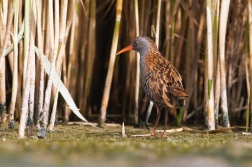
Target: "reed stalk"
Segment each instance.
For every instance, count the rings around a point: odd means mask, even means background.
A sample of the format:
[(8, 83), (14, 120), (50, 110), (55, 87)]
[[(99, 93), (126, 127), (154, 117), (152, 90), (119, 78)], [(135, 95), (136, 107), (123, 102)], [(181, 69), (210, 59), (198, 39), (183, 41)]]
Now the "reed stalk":
[[(22, 93), (21, 95), (23, 88), (23, 84), (22, 86), (23, 81), (23, 77), (24, 61), (24, 40), (23, 40), (19, 42), (18, 49), (19, 54), (18, 67), (19, 74), (18, 76), (18, 80), (19, 86), (18, 84), (17, 100), (16, 104), (15, 117), (18, 118), (20, 117), (21, 110), (22, 98)], [(24, 6), (25, 3), (24, 0), (19, 0), (19, 29), (22, 30), (23, 28), (22, 38), (18, 37), (20, 38), (18, 39), (23, 39), (24, 35), (24, 10), (22, 10)]]
[[(249, 130), (250, 122), (249, 119), (250, 121), (250, 107), (251, 109), (250, 104), (250, 79), (249, 81), (250, 76), (248, 68), (248, 63), (249, 65), (248, 60), (249, 62), (248, 58), (249, 59), (247, 55), (248, 55), (248, 51), (247, 54), (245, 58), (245, 62), (246, 78), (247, 89), (248, 95), (247, 103), (246, 114), (246, 124), (245, 122), (246, 128), (246, 132), (250, 131)], [(248, 50), (248, 45), (246, 45), (246, 50)]]
[[(66, 69), (66, 62), (63, 60), (66, 60), (65, 45), (66, 47), (66, 39), (69, 33), (69, 31), (71, 24), (68, 22), (66, 22), (67, 18), (68, 2), (68, 0), (62, 0), (60, 4), (60, 11), (59, 30), (58, 53), (56, 63), (56, 67), (55, 67), (58, 74), (62, 73), (60, 71), (62, 68), (63, 70), (63, 80), (67, 88), (69, 88), (69, 87), (66, 77), (67, 74)], [(54, 107), (55, 103), (56, 104), (58, 103), (55, 101), (57, 98), (57, 94), (58, 94), (56, 89), (53, 89), (53, 97), (55, 97), (53, 107), (54, 110), (56, 110), (56, 106)], [(69, 117), (69, 110), (66, 106), (65, 109), (65, 116)], [(52, 115), (52, 114), (56, 114), (56, 111), (53, 111), (51, 115), (51, 118), (56, 119), (56, 115)], [(53, 125), (50, 123), (51, 127), (48, 127), (52, 129), (54, 125)], [(51, 119), (50, 122), (52, 122), (56, 121)], [(68, 122), (68, 119), (65, 119), (66, 122)], [(75, 2), (74, 0), (73, 2)]]
[[(136, 81), (135, 85), (136, 83), (135, 92), (135, 101), (134, 118), (134, 127), (138, 127), (139, 125), (138, 119), (139, 111), (139, 104), (138, 106), (139, 100), (139, 92), (140, 76), (140, 65), (139, 67), (140, 61), (140, 55), (137, 51), (135, 54), (136, 54)], [(135, 15), (136, 33), (136, 37), (140, 36), (139, 35), (139, 17), (138, 4), (138, 0), (135, 0)]]
[[(32, 71), (32, 62), (30, 63), (27, 63), (31, 61), (31, 60), (28, 50), (29, 52), (30, 30), (30, 8), (31, 2), (32, 1), (29, 0), (25, 1), (25, 14), (24, 23), (25, 27), (24, 34), (24, 53), (25, 57), (24, 62), (23, 79), (23, 88), (22, 97), (21, 114), (19, 128), (19, 138), (24, 138), (25, 136), (25, 129), (27, 121), (28, 115), (29, 106), (28, 105), (30, 90), (30, 83)], [(28, 32), (27, 30), (28, 28)]]
[(155, 42), (157, 46), (158, 49), (159, 47), (159, 42), (160, 38), (159, 40), (160, 33), (160, 29), (161, 19), (160, 14), (161, 16), (161, 2), (163, 1), (159, 0), (158, 0), (157, 5), (157, 16), (156, 20), (157, 18), (156, 22), (156, 26), (155, 30), (156, 30), (155, 38)]
[[(66, 25), (66, 32), (64, 37), (65, 39), (65, 44), (66, 42), (69, 35), (71, 36), (71, 37), (69, 37), (72, 40), (69, 40), (69, 41), (73, 40), (71, 35), (72, 31), (74, 32), (74, 23), (76, 12), (75, 7), (76, 9), (76, 1), (74, 0), (69, 2), (67, 13)], [(66, 68), (64, 72), (64, 80), (69, 89), (70, 88), (71, 70), (71, 61), (72, 53), (71, 55), (72, 49), (72, 44), (69, 50), (69, 57), (67, 65), (66, 63), (63, 64), (66, 64)], [(68, 60), (66, 59), (68, 58), (64, 57), (65, 62)], [(71, 33), (70, 31), (71, 28)]]
[[(191, 78), (190, 75), (191, 70), (192, 72), (191, 68), (191, 64), (192, 64), (191, 60), (194, 55), (194, 46), (193, 48), (194, 41), (193, 43), (194, 37), (194, 25), (193, 20), (189, 18), (189, 22), (187, 38), (187, 48), (186, 52), (187, 54), (185, 62), (186, 70), (186, 75), (187, 77), (185, 79), (186, 83), (189, 83)], [(192, 1), (189, 1), (190, 5), (189, 7), (192, 7)]]
[(227, 96), (226, 79), (226, 71), (225, 52), (225, 47), (226, 35), (226, 31), (229, 7), (230, 3), (230, 0), (222, 0), (221, 4), (220, 17), (219, 36), (219, 49), (220, 67), (220, 86), (221, 104), (221, 109), (223, 113), (223, 126), (226, 127), (230, 127), (228, 112)]
[(214, 25), (213, 30), (214, 28), (213, 35), (213, 46), (214, 64), (215, 69), (216, 68), (215, 80), (215, 84), (214, 91), (215, 89), (214, 96), (214, 109), (215, 125), (215, 129), (218, 129), (218, 122), (219, 110), (220, 92), (220, 65), (218, 53), (218, 39), (219, 21), (219, 0), (218, 0), (214, 2), (216, 2), (214, 12), (215, 10), (214, 21)]
[[(215, 22), (217, 12), (219, 14), (218, 10), (219, 12), (218, 6), (219, 8), (219, 2), (220, 4), (219, 0), (212, 0), (211, 5), (211, 12), (212, 10), (211, 15), (212, 21), (215, 25), (214, 21)], [(214, 36), (216, 35), (214, 35), (213, 38), (216, 38)]]
[[(10, 68), (11, 73), (13, 74), (14, 68), (13, 63), (14, 59), (13, 61), (14, 58), (13, 53), (12, 51), (7, 57), (8, 62), (9, 62)], [(13, 33), (9, 34), (11, 35), (11, 39), (13, 39)], [(10, 41), (8, 45), (9, 47), (10, 43)], [(12, 42), (13, 42), (13, 41), (12, 40)], [(9, 63), (7, 63), (7, 64), (8, 64)]]
[(61, 68), (63, 60), (63, 58), (65, 55), (65, 39), (67, 31), (66, 30), (67, 26), (66, 28), (67, 22), (66, 24), (67, 14), (68, 0), (61, 0), (60, 7), (60, 15), (59, 36), (59, 42), (58, 40), (59, 46), (59, 54), (57, 58), (56, 65), (56, 72), (57, 70), (58, 74), (60, 73), (59, 71)]
[(172, 64), (174, 64), (175, 60), (174, 55), (174, 40), (175, 24), (175, 20), (174, 18), (175, 14), (174, 16), (175, 6), (174, 8), (175, 4), (174, 6), (175, 1), (173, 0), (171, 0), (171, 8), (172, 16), (171, 20), (172, 18), (171, 23), (171, 39), (170, 46), (171, 44), (170, 49), (170, 57), (169, 59)]
[(70, 43), (69, 53), (68, 56), (69, 54), (69, 59), (67, 67), (67, 83), (66, 85), (70, 86), (71, 72), (71, 68), (72, 66), (71, 61), (73, 49), (73, 45), (74, 35), (75, 31), (74, 26), (76, 15), (76, 2), (77, 1), (73, 0), (69, 2), (69, 5), (67, 19), (67, 25), (71, 25), (71, 30), (69, 39)]
[(85, 114), (89, 108), (89, 103), (91, 96), (91, 90), (90, 92), (92, 82), (93, 68), (96, 53), (95, 49), (97, 48), (95, 47), (96, 41), (96, 35), (95, 31), (96, 27), (96, 1), (94, 0), (92, 1), (90, 1), (90, 10), (89, 14), (90, 14), (89, 18), (88, 37), (87, 56), (86, 63), (86, 71), (84, 93), (84, 97), (83, 95), (84, 101), (84, 105), (83, 103), (84, 109)]
[[(195, 22), (198, 24), (195, 20), (195, 14), (194, 14), (196, 11), (197, 10), (195, 5), (192, 5), (196, 2), (192, 1), (189, 1), (189, 6), (187, 7), (191, 8), (191, 11), (187, 11), (186, 3), (185, 5), (184, 2), (181, 2), (182, 6), (187, 12), (189, 17), (189, 29), (186, 31), (188, 31), (187, 38), (186, 64), (186, 74), (187, 78), (185, 79), (186, 87), (185, 87), (189, 94), (187, 101), (189, 101), (191, 98), (192, 92), (195, 91), (197, 91), (192, 87), (194, 80), (195, 72), (197, 68), (196, 57), (196, 49), (194, 45), (195, 43)], [(188, 112), (188, 102), (187, 103), (186, 101), (185, 107), (181, 107), (179, 115), (177, 115), (177, 123), (180, 127), (182, 123), (182, 119), (185, 123)], [(177, 54), (180, 55), (181, 55), (182, 46), (181, 48), (177, 49), (178, 50)], [(182, 31), (184, 31), (185, 27), (187, 28), (185, 24), (183, 24)], [(183, 23), (185, 23), (187, 19), (185, 19), (184, 18)], [(182, 39), (180, 43), (182, 43), (183, 40)], [(181, 62), (181, 58), (180, 61), (178, 62)]]
[[(192, 37), (196, 39), (193, 39), (194, 43), (195, 49), (192, 50), (192, 69), (190, 73), (190, 77), (189, 81), (190, 82), (185, 85), (188, 92), (189, 96), (186, 101), (186, 103), (184, 107), (183, 121), (186, 122), (186, 121), (189, 117), (188, 110), (191, 99), (193, 96), (194, 104), (194, 110), (190, 115), (195, 112), (195, 114), (197, 118), (198, 98), (198, 82), (197, 84), (198, 77), (198, 73), (197, 68), (198, 70), (198, 64), (197, 62), (200, 56), (200, 47), (202, 43), (203, 29), (204, 31), (205, 21), (205, 12), (206, 11), (202, 12), (199, 19), (198, 28), (192, 27), (196, 30), (192, 30), (195, 31), (194, 34), (197, 34), (196, 37)], [(192, 10), (190, 20), (195, 24), (196, 21), (194, 21), (195, 15), (196, 10), (194, 4)], [(196, 2), (192, 1), (192, 5)], [(185, 23), (185, 25), (184, 24), (186, 30), (187, 28)], [(189, 44), (189, 42), (191, 41), (187, 40)], [(181, 5), (184, 6), (185, 9), (185, 5)], [(179, 51), (177, 52), (181, 52), (183, 51)], [(176, 49), (179, 50), (181, 49)]]
[(116, 7), (116, 15), (114, 31), (113, 36), (109, 63), (107, 75), (105, 83), (104, 91), (101, 105), (99, 123), (98, 127), (103, 127), (106, 119), (107, 108), (108, 104), (109, 96), (113, 74), (115, 61), (116, 55), (116, 50), (118, 43), (119, 30), (121, 21), (121, 17), (123, 0), (117, 0)]
[(5, 63), (6, 62), (2, 63), (2, 66), (0, 70), (0, 122), (1, 124), (5, 124), (6, 120), (6, 108), (7, 110), (6, 101), (6, 88), (5, 84), (6, 80), (5, 71)]
[[(183, 9), (179, 9), (177, 13), (179, 13), (181, 14), (178, 14), (178, 18), (179, 26), (177, 31), (178, 31), (176, 35), (177, 35), (176, 46), (176, 55), (180, 55), (176, 57), (174, 64), (173, 64), (175, 68), (179, 71), (182, 69), (180, 68), (184, 65), (180, 62), (182, 62), (182, 52), (184, 52), (184, 50), (183, 49), (186, 43), (185, 34), (186, 34), (188, 29), (188, 25), (186, 24), (188, 19), (188, 15), (184, 14), (182, 10)], [(181, 2), (182, 8), (184, 3), (182, 0)], [(194, 10), (195, 6), (196, 5), (191, 6), (193, 7), (192, 10)], [(190, 16), (190, 20), (193, 20), (192, 16), (191, 18)], [(189, 11), (187, 12), (192, 12), (190, 11)], [(187, 85), (186, 83), (185, 85)]]
[[(251, 97), (252, 91), (252, 77), (251, 73), (252, 69), (252, 23), (252, 15), (251, 17), (252, 9), (252, 0), (248, 0), (248, 39), (249, 37), (248, 46), (245, 48), (249, 48), (247, 50), (248, 56), (246, 56), (246, 72), (247, 90), (248, 98), (247, 102), (246, 117), (246, 132), (250, 131), (249, 130), (249, 125), (250, 123), (250, 127), (252, 127), (252, 114), (251, 115), (252, 103)], [(250, 122), (249, 121), (249, 119), (251, 119)], [(252, 132), (252, 128), (251, 129), (251, 133)], [(250, 72), (250, 73), (248, 72), (249, 70)], [(249, 68), (248, 66), (249, 63)]]
[(26, 0), (25, 3), (25, 9), (24, 22), (25, 26), (24, 33), (24, 54), (23, 52), (24, 57), (23, 68), (23, 89), (24, 89), (26, 73), (27, 72), (26, 67), (27, 69), (28, 56), (28, 52), (29, 46), (28, 48), (29, 42), (29, 35), (30, 29), (29, 22), (30, 10), (30, 6), (31, 0)]
[(42, 114), (40, 116), (39, 120), (40, 128), (38, 132), (38, 137), (41, 138), (45, 138), (46, 136), (46, 130), (45, 130), (48, 124), (49, 114), (50, 101), (51, 97), (52, 83), (53, 71), (54, 73), (56, 59), (58, 54), (58, 49), (59, 31), (59, 0), (55, 0), (54, 3), (54, 37), (53, 52), (53, 56), (51, 64), (51, 68), (50, 70), (49, 77), (45, 94), (45, 98), (43, 106)]
[[(0, 12), (1, 12), (1, 18), (2, 22), (0, 23), (1, 25), (1, 31), (2, 29), (0, 36), (1, 34), (0, 41), (0, 123), (1, 123), (5, 124), (6, 122), (7, 117), (6, 112), (7, 107), (6, 104), (6, 78), (5, 69), (6, 71), (5, 63), (5, 59), (4, 52), (7, 47), (7, 45), (9, 41), (10, 31), (12, 19), (13, 17), (12, 4), (10, 1), (9, 6), (7, 2), (3, 2), (3, 5)], [(5, 26), (6, 24), (6, 28)]]
[(206, 4), (207, 4), (206, 8), (207, 24), (207, 53), (205, 59), (205, 60), (207, 67), (207, 77), (205, 77), (207, 85), (206, 87), (207, 89), (208, 90), (206, 95), (205, 96), (207, 102), (206, 107), (207, 113), (207, 117), (206, 121), (207, 127), (209, 130), (213, 130), (215, 129), (214, 114), (214, 98), (213, 91), (214, 93), (213, 80), (213, 31), (211, 13), (211, 2), (210, 0), (206, 0)]
[[(70, 60), (68, 69), (72, 66), (76, 66), (75, 68), (71, 69), (72, 78), (71, 82), (72, 81), (70, 86), (71, 94), (78, 99), (78, 105), (83, 114), (85, 111), (85, 103), (83, 99), (85, 91), (84, 92), (85, 82), (85, 72), (86, 66), (82, 65), (86, 63), (86, 54), (88, 39), (88, 24), (84, 24), (81, 22), (88, 23), (88, 18), (85, 13), (84, 10), (82, 10), (80, 2), (76, 2), (76, 16), (73, 23), (74, 28), (71, 30), (70, 45), (69, 53), (70, 57)], [(68, 122), (68, 113), (65, 113), (64, 120), (64, 121)], [(83, 6), (90, 6), (89, 1), (85, 1)], [(73, 69), (78, 69), (78, 74), (74, 75), (75, 70)], [(87, 8), (85, 12), (89, 13), (89, 8)], [(83, 34), (81, 36), (81, 38), (79, 34)], [(77, 60), (79, 60), (79, 63), (77, 63)], [(80, 55), (78, 56), (79, 53)], [(80, 49), (80, 53), (79, 52)]]
[[(13, 91), (12, 90), (13, 95), (11, 100), (14, 101), (15, 97), (15, 93), (16, 93), (16, 95), (15, 105), (11, 103), (10, 106), (9, 115), (9, 128), (14, 128), (14, 123), (14, 118), (20, 118), (21, 100), (21, 83), (20, 79), (22, 78), (22, 71), (18, 70), (17, 70), (18, 72), (17, 81), (13, 80), (13, 85), (15, 81), (16, 82), (17, 82), (17, 88), (16, 92), (15, 91), (15, 85), (14, 86)], [(23, 21), (20, 27), (20, 30), (17, 36), (16, 40), (17, 50), (15, 51), (19, 52), (17, 58), (20, 57), (22, 51), (19, 49), (17, 44), (22, 45), (21, 42), (22, 44), (21, 40), (23, 39), (24, 29), (24, 23)], [(4, 51), (4, 56), (8, 55), (14, 48), (14, 40), (12, 44)], [(20, 62), (17, 64), (17, 68), (21, 66), (22, 62)], [(14, 74), (12, 75), (15, 75), (15, 64), (14, 67)], [(14, 30), (15, 28), (15, 20), (14, 22)], [(17, 53), (13, 53), (14, 55)], [(10, 121), (12, 119), (13, 121)], [(19, 13), (18, 16), (20, 15)], [(15, 57), (14, 60), (15, 62)], [(13, 115), (13, 119), (12, 118)], [(19, 7), (20, 9), (20, 6)]]
[[(39, 54), (42, 55), (43, 53), (43, 33), (42, 28), (43, 30), (42, 24), (42, 20), (41, 16), (42, 14), (41, 10), (42, 2), (41, 0), (36, 0), (37, 16), (37, 45), (39, 50)], [(45, 79), (44, 81), (45, 76), (44, 74), (44, 70), (43, 66), (42, 61), (40, 61), (39, 66), (40, 70), (39, 68), (40, 77), (39, 81), (38, 96), (38, 106), (37, 111), (38, 109), (37, 116), (35, 119), (37, 121), (38, 116), (42, 113), (44, 98), (44, 90), (45, 84), (44, 86)], [(44, 0), (43, 9), (44, 9), (47, 3)], [(37, 122), (34, 123), (38, 124)]]
[(30, 36), (29, 57), (30, 55), (29, 63), (31, 63), (31, 74), (30, 78), (29, 103), (29, 108), (28, 115), (27, 126), (32, 126), (34, 122), (34, 117), (35, 93), (35, 76), (36, 72), (35, 63), (35, 53), (33, 47), (35, 44), (36, 25), (36, 20), (37, 22), (36, 15), (36, 9), (35, 0), (33, 0), (31, 5), (32, 5), (30, 16)]
[(165, 30), (166, 35), (165, 44), (165, 54), (164, 54), (167, 60), (168, 59), (169, 59), (170, 43), (171, 24), (171, 19), (172, 15), (171, 10), (171, 0), (167, 1), (166, 2), (165, 11), (166, 15), (165, 20), (165, 25), (166, 23)]
[(58, 104), (57, 102), (58, 100), (59, 86), (61, 74), (61, 71), (60, 73), (57, 86), (55, 87), (57, 88), (56, 93), (54, 100), (52, 111), (49, 124), (48, 126), (48, 130), (51, 131), (53, 131), (55, 124), (57, 105)]
[(49, 21), (53, 19), (52, 8), (52, 1), (48, 0), (43, 2), (45, 3), (44, 4), (42, 10), (42, 31), (45, 31), (44, 42), (44, 48), (43, 46), (45, 56), (48, 57), (49, 57), (50, 52), (51, 48), (51, 43), (54, 41), (51, 41), (52, 35), (54, 35), (50, 32), (53, 31), (53, 30), (50, 25), (52, 21)]

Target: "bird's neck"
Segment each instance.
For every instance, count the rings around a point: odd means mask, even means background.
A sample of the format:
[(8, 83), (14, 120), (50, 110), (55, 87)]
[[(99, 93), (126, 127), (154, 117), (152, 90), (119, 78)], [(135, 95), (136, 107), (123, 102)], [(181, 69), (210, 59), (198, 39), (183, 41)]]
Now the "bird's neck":
[(147, 75), (150, 71), (150, 67), (149, 62), (151, 61), (152, 57), (152, 55), (146, 54), (144, 55), (140, 55), (140, 72), (142, 76), (142, 77), (146, 77), (144, 76)]
[(153, 67), (160, 63), (159, 61), (163, 58), (158, 50), (154, 50), (154, 49), (152, 50), (147, 52), (147, 54), (143, 55), (140, 54), (140, 70), (142, 75), (145, 76), (143, 75), (147, 74), (153, 70)]
[(145, 58), (144, 56), (140, 56), (140, 71), (142, 76), (143, 74), (143, 73), (145, 70), (146, 69)]
[(146, 56), (147, 55), (149, 51), (149, 47), (145, 47), (140, 50), (137, 50), (137, 52), (139, 52), (141, 58)]

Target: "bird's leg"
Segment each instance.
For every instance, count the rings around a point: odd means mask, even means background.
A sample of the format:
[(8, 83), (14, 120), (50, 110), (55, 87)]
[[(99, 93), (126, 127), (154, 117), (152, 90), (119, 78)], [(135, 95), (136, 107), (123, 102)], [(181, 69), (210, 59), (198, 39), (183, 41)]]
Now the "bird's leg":
[(167, 137), (166, 133), (166, 129), (168, 117), (168, 110), (165, 110), (165, 116), (164, 114), (165, 119), (164, 130), (162, 137), (166, 138)]
[(160, 108), (156, 106), (157, 112), (157, 116), (153, 129), (151, 133), (151, 136), (155, 136), (156, 134), (156, 130), (160, 117)]
[(148, 122), (149, 120), (149, 119), (153, 105), (153, 103), (151, 100), (147, 111), (146, 117), (145, 124), (147, 128), (147, 129), (151, 129), (148, 127), (152, 124)]

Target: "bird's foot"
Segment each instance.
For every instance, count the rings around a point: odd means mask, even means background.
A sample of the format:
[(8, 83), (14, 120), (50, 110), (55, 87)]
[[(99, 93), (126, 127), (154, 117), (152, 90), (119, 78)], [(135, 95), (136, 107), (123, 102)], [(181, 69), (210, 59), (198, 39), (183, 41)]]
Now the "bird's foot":
[(154, 137), (158, 137), (158, 136), (155, 130), (151, 131), (151, 134), (150, 135)]
[(163, 138), (167, 138), (167, 136), (166, 132), (164, 132), (161, 137)]

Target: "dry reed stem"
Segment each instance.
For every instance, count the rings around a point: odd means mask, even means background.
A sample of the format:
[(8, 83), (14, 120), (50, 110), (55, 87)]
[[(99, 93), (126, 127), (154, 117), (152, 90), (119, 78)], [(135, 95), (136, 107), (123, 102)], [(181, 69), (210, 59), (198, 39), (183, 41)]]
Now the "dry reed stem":
[[(249, 113), (250, 111), (250, 127), (252, 127), (252, 116), (251, 112), (252, 108), (252, 97), (251, 99), (252, 91), (252, 73), (251, 75), (252, 67), (252, 14), (251, 16), (252, 12), (252, 0), (248, 0), (248, 16), (249, 32), (249, 57), (248, 55), (249, 62), (248, 60), (249, 64), (249, 70), (250, 72), (248, 78), (249, 76), (249, 84), (247, 81), (247, 90), (249, 91), (248, 94), (249, 95), (248, 100), (247, 111), (247, 115), (249, 115), (248, 111)], [(246, 122), (247, 130), (248, 132), (249, 118), (247, 118), (247, 119), (247, 124)], [(252, 129), (251, 130), (252, 132)]]
[(101, 127), (104, 125), (106, 118), (107, 108), (108, 104), (109, 96), (113, 74), (115, 61), (116, 55), (116, 50), (118, 43), (119, 30), (120, 26), (121, 16), (123, 0), (117, 0), (116, 15), (116, 17), (113, 37), (112, 42), (109, 65), (106, 79), (105, 84), (103, 96), (101, 104), (100, 114), (99, 123), (99, 127)]
[(96, 31), (95, 33), (96, 27), (96, 1), (90, 1), (90, 12), (88, 30), (88, 40), (87, 51), (86, 68), (84, 90), (84, 113), (86, 113), (89, 108), (90, 96), (91, 94), (90, 87), (91, 89), (93, 71), (94, 65), (93, 67), (96, 53), (95, 49), (96, 49), (95, 45), (96, 41)]
[[(135, 86), (136, 84), (135, 91), (135, 100), (134, 117), (134, 125), (135, 127), (139, 126), (139, 120), (138, 122), (139, 116), (139, 104), (138, 106), (139, 100), (139, 92), (140, 76), (140, 65), (139, 67), (140, 59), (140, 55), (137, 51), (135, 54), (136, 54), (136, 79)], [(138, 4), (138, 0), (135, 0), (135, 15), (136, 33), (136, 37), (140, 36), (139, 35), (139, 17)]]
[[(2, 7), (0, 12), (1, 24), (1, 29), (2, 31), (0, 35), (1, 35), (0, 44), (0, 122), (4, 124), (5, 124), (6, 120), (6, 97), (6, 83), (5, 69), (6, 71), (5, 63), (5, 59), (4, 52), (6, 48), (9, 41), (10, 31), (12, 19), (13, 17), (12, 4), (10, 1), (9, 6), (7, 2), (3, 2), (3, 9)], [(6, 28), (5, 26), (6, 24)]]
[(55, 127), (56, 112), (57, 105), (58, 103), (57, 104), (59, 91), (59, 86), (61, 74), (61, 72), (60, 72), (58, 84), (56, 87), (57, 87), (56, 94), (54, 100), (52, 111), (49, 124), (48, 126), (48, 130), (51, 131), (53, 131), (54, 125)]
[(225, 41), (227, 22), (229, 8), (230, 0), (222, 0), (221, 4), (220, 17), (219, 36), (219, 48), (220, 66), (220, 85), (221, 103), (221, 109), (223, 113), (223, 123), (224, 127), (230, 127), (228, 112), (227, 96), (226, 79), (226, 71), (225, 52)]
[[(42, 15), (41, 8), (40, 7), (42, 6), (42, 2), (41, 0), (37, 0), (36, 2), (37, 10), (37, 43), (40, 55), (43, 54), (43, 42), (44, 42), (42, 34), (43, 34), (42, 28), (43, 29), (42, 25), (42, 21), (41, 14), (42, 16), (46, 16), (44, 14)], [(38, 96), (39, 96), (38, 105), (38, 111), (37, 115), (40, 116), (42, 112), (43, 107), (44, 95), (44, 90), (45, 84), (44, 86), (45, 79), (44, 81), (45, 76), (44, 74), (44, 70), (43, 65), (41, 60), (39, 64), (40, 70), (39, 68), (40, 74)], [(46, 2), (43, 3), (43, 7), (42, 9), (45, 9), (45, 6)], [(38, 124), (37, 121), (36, 124)]]
[(205, 59), (205, 61), (207, 65), (207, 71), (205, 79), (206, 79), (205, 82), (207, 91), (207, 95), (206, 93), (205, 96), (207, 103), (206, 105), (207, 115), (206, 123), (209, 130), (213, 130), (215, 129), (214, 116), (214, 98), (213, 91), (214, 93), (213, 80), (213, 35), (212, 31), (213, 31), (212, 27), (211, 8), (210, 10), (211, 5), (211, 1), (209, 0), (207, 0), (206, 12), (207, 20), (207, 53)]
[[(198, 115), (197, 109), (198, 107), (198, 92), (202, 92), (198, 89), (200, 88), (197, 86), (201, 84), (197, 83), (200, 78), (199, 74), (197, 70), (198, 68), (198, 64), (197, 62), (200, 56), (200, 53), (203, 37), (204, 28), (206, 20), (205, 14), (206, 15), (205, 11), (203, 11), (200, 17), (199, 25), (196, 38), (196, 44), (194, 60), (193, 59), (194, 64), (192, 70), (191, 77), (193, 78), (194, 76), (194, 80), (195, 81), (191, 80), (192, 81), (189, 85), (188, 88), (192, 88), (193, 86), (193, 89), (189, 89), (189, 96), (186, 103), (185, 108), (185, 113), (187, 112), (188, 110), (190, 99), (193, 93), (194, 93), (194, 108), (196, 112), (196, 115)], [(186, 114), (185, 114), (183, 119), (185, 122), (186, 116), (185, 118)]]
[(53, 51), (53, 56), (51, 65), (51, 69), (50, 71), (48, 83), (45, 94), (45, 99), (43, 109), (43, 111), (45, 114), (44, 120), (45, 126), (46, 127), (48, 123), (49, 113), (50, 100), (52, 85), (52, 79), (51, 79), (53, 72), (55, 68), (55, 65), (58, 54), (59, 38), (59, 0), (55, 0), (54, 3), (54, 36)]
[[(62, 68), (63, 65), (63, 72), (64, 70), (63, 77), (64, 78), (63, 80), (67, 88), (69, 87), (67, 83), (66, 76), (66, 62), (62, 62), (65, 58), (65, 54), (66, 36), (66, 32), (68, 36), (68, 34), (70, 27), (71, 24), (68, 24), (68, 28), (67, 26), (66, 28), (67, 22), (66, 23), (67, 18), (68, 1), (64, 0), (62, 2), (61, 0), (60, 6), (59, 31), (58, 51), (56, 63), (56, 67), (55, 67), (58, 74), (62, 73), (60, 71)], [(57, 91), (55, 87), (53, 87), (53, 97), (56, 97)], [(65, 115), (68, 116), (69, 116), (67, 107), (66, 109), (65, 107)], [(55, 118), (56, 116), (51, 115), (51, 117)], [(54, 115), (55, 114), (57, 113), (53, 111)], [(67, 27), (68, 29), (68, 30), (66, 29)], [(56, 111), (56, 108), (55, 109)]]
[(14, 12), (15, 10), (14, 17), (14, 25), (13, 40), (13, 44), (14, 48), (13, 53), (13, 62), (10, 62), (11, 64), (13, 63), (14, 68), (13, 69), (13, 75), (12, 92), (11, 101), (9, 111), (8, 121), (9, 123), (9, 127), (14, 127), (14, 112), (16, 104), (17, 95), (18, 87), (18, 28), (19, 10), (19, 2), (20, 1), (16, 0), (14, 2)]
[(32, 5), (32, 9), (30, 15), (30, 40), (29, 53), (30, 59), (29, 63), (31, 63), (31, 74), (30, 79), (29, 102), (28, 106), (29, 105), (28, 117), (27, 126), (29, 126), (33, 125), (34, 121), (34, 117), (35, 93), (35, 71), (36, 73), (35, 64), (35, 53), (33, 49), (33, 47), (35, 44), (36, 25), (37, 18), (36, 17), (36, 8), (35, 1), (33, 0)]
[(122, 124), (122, 137), (127, 137), (126, 132), (125, 134), (125, 130), (124, 121)]
[[(19, 138), (24, 138), (25, 136), (25, 129), (28, 116), (28, 105), (30, 89), (30, 82), (32, 70), (32, 63), (27, 63), (30, 62), (30, 56), (28, 52), (29, 50), (29, 38), (30, 34), (29, 30), (30, 24), (29, 26), (30, 20), (30, 1), (26, 0), (28, 1), (25, 1), (25, 9), (26, 7), (25, 14), (25, 19), (24, 23), (25, 27), (24, 38), (24, 53), (25, 57), (24, 64), (23, 79), (24, 77), (23, 84), (22, 99), (21, 112), (19, 128)], [(28, 28), (28, 32), (27, 30)]]
[[(220, 92), (220, 65), (218, 53), (218, 39), (219, 21), (219, 0), (214, 0), (216, 1), (212, 3), (215, 3), (216, 3), (215, 6), (212, 4), (212, 8), (214, 7), (215, 14), (214, 17), (213, 21), (214, 21), (213, 41), (213, 45), (214, 63), (214, 67), (216, 68), (214, 88), (215, 92), (214, 93), (214, 108), (215, 126), (216, 130), (218, 127), (218, 122), (219, 110)], [(212, 12), (213, 14), (213, 11)]]

